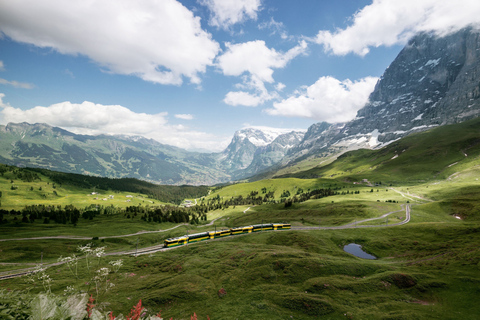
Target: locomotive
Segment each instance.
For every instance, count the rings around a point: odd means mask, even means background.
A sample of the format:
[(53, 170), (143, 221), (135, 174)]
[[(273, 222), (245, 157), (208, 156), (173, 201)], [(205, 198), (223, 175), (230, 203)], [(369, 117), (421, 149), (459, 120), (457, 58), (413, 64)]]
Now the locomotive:
[(271, 223), (269, 224), (259, 224), (241, 227), (237, 227), (225, 230), (215, 231), (210, 231), (182, 236), (173, 238), (166, 239), (164, 242), (164, 247), (173, 247), (183, 245), (190, 243), (212, 239), (220, 238), (228, 236), (270, 230), (275, 230), (290, 229), (292, 225), (283, 223)]

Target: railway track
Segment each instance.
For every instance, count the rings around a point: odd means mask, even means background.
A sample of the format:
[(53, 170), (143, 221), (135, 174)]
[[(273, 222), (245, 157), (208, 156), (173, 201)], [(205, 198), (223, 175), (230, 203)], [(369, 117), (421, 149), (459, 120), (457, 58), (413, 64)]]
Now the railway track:
[[(340, 229), (363, 228), (367, 228), (390, 227), (402, 225), (408, 223), (410, 220), (410, 205), (406, 205), (405, 207), (401, 206), (405, 209), (406, 216), (405, 220), (397, 223), (386, 225), (357, 225), (363, 222), (382, 219), (389, 215), (404, 210), (393, 211), (383, 215), (381, 217), (362, 220), (342, 226), (328, 227), (313, 226), (309, 227), (293, 227), (289, 230), (331, 230)], [(183, 246), (165, 248), (162, 244), (136, 250), (106, 253), (105, 256), (126, 255), (136, 256), (146, 254), (151, 254), (168, 250), (172, 250)], [(0, 274), (0, 281), (29, 274), (34, 271), (32, 267), (31, 270), (25, 269), (25, 271), (11, 274)], [(48, 265), (44, 265), (44, 267), (56, 266), (64, 263), (61, 262), (57, 262)], [(281, 232), (286, 230), (277, 230)], [(222, 239), (228, 239), (226, 238), (219, 238)], [(13, 238), (8, 240), (14, 240)]]

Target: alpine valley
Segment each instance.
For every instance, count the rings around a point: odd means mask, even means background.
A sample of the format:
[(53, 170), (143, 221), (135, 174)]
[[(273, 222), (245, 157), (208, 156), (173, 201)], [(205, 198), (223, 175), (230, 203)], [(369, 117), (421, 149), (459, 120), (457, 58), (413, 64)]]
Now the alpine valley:
[(248, 178), (257, 175), (257, 179), (291, 172), (298, 168), (312, 168), (327, 161), (331, 161), (344, 152), (361, 148), (378, 149), (412, 133), (427, 130), (434, 127), (460, 122), (477, 117), (480, 113), (480, 31), (468, 28), (444, 37), (424, 33), (412, 38), (387, 69), (372, 92), (366, 105), (358, 111), (356, 118), (346, 123), (318, 123), (311, 126), (306, 132), (298, 131), (285, 132), (280, 130), (248, 128), (237, 131), (228, 147), (221, 153), (207, 153), (191, 152), (141, 137), (100, 135), (96, 136), (79, 135), (46, 124), (11, 123), (0, 127), (0, 163), (23, 167), (37, 167), (66, 172), (117, 178), (132, 177), (160, 184), (183, 185), (210, 185)]

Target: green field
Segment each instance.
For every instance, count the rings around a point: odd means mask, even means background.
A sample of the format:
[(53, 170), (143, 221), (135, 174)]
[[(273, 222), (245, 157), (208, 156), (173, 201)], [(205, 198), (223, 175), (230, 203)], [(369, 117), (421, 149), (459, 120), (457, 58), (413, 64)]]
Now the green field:
[[(480, 293), (480, 182), (478, 135), (475, 121), (412, 136), (380, 150), (349, 152), (335, 162), (287, 177), (212, 188), (201, 197), (188, 199), (207, 210), (205, 220), (188, 224), (142, 220), (140, 215), (127, 218), (120, 209), (133, 205), (137, 207), (159, 207), (166, 204), (145, 194), (121, 192), (113, 190), (95, 190), (103, 195), (114, 197), (106, 200), (93, 199), (92, 190), (65, 184), (53, 186), (54, 182), (45, 176), (30, 182), (14, 179), (13, 173), (6, 172), (0, 177), (1, 209), (21, 211), (25, 205), (39, 204), (84, 207), (95, 205), (119, 207), (120, 213), (97, 215), (92, 219), (80, 219), (76, 226), (69, 223), (22, 222), (5, 213), (0, 228), (1, 239), (10, 239), (0, 242), (0, 273), (12, 273), (20, 269), (30, 268), (42, 260), (44, 264), (56, 262), (60, 256), (80, 255), (75, 273), (66, 265), (48, 267), (46, 272), (52, 280), (51, 289), (60, 305), (67, 287), (70, 294), (84, 292), (95, 297), (98, 310), (128, 315), (130, 308), (140, 300), (152, 316), (161, 310), (163, 318), (188, 319), (194, 312), (201, 319), (254, 319), (477, 319), (480, 311), (477, 301)], [(290, 222), (295, 229), (283, 231), (268, 231), (192, 244), (153, 254), (89, 257), (89, 264), (77, 247), (91, 243), (94, 248), (105, 247), (106, 254), (158, 245), (166, 238), (210, 230), (255, 224), (265, 222)], [(46, 289), (38, 278), (30, 283), (24, 277), (0, 281), (0, 316), (21, 300), (20, 309), (28, 313), (35, 309), (32, 299)], [(365, 260), (344, 252), (343, 246), (354, 242), (379, 259)], [(269, 193), (274, 196), (261, 204), (224, 205), (227, 200), (244, 199), (253, 194), (263, 197)], [(295, 202), (302, 194), (317, 189), (335, 191), (329, 196)], [(77, 237), (72, 239), (11, 240), (16, 239), (60, 235)], [(400, 226), (389, 225), (405, 220), (405, 205), (411, 205), (411, 222)], [(110, 272), (99, 283), (97, 269), (109, 266)], [(108, 262), (123, 258), (123, 265), (116, 273)], [(338, 227), (356, 223), (357, 227), (345, 229), (320, 229), (324, 227)], [(295, 227), (320, 227), (316, 230), (300, 230)], [(380, 217), (390, 212), (389, 217), (362, 222)], [(105, 291), (108, 282), (116, 285)], [(152, 233), (136, 233), (142, 231), (156, 231)]]

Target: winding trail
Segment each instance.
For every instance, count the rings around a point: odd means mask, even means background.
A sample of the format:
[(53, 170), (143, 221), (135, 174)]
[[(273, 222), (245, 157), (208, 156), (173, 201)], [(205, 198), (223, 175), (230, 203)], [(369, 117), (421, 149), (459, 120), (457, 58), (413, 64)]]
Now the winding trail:
[[(318, 226), (302, 227), (292, 227), (291, 230), (331, 230), (342, 229), (365, 228), (383, 228), (404, 225), (410, 221), (410, 213), (411, 209), (409, 204), (405, 205), (401, 204), (402, 209), (400, 210), (389, 212), (379, 217), (361, 220), (341, 226), (323, 227)], [(105, 256), (124, 255), (134, 255), (151, 254), (156, 252), (176, 249), (182, 247), (164, 248), (161, 243), (160, 245), (143, 248), (139, 250), (132, 250), (106, 253)], [(405, 209), (406, 219), (400, 222), (386, 225), (385, 224), (377, 225), (357, 225), (360, 223), (382, 219), (393, 213), (401, 212)], [(0, 272), (0, 280), (22, 276), (31, 273), (34, 268), (27, 268), (23, 269), (15, 270), (16, 273), (10, 273), (13, 271)], [(59, 236), (55, 237), (42, 237), (28, 238), (6, 239), (0, 239), (0, 241), (51, 239), (71, 239), (90, 240), (91, 237)], [(149, 233), (156, 233), (169, 231), (188, 224), (181, 224), (168, 229), (155, 231), (142, 231), (132, 234), (116, 236), (102, 237), (98, 239), (127, 237), (132, 236)], [(47, 264), (41, 265), (46, 268), (63, 264), (65, 262), (54, 262), (56, 263)], [(213, 220), (206, 226), (214, 225), (212, 223), (224, 217), (220, 217)], [(246, 212), (250, 207), (243, 211)]]

